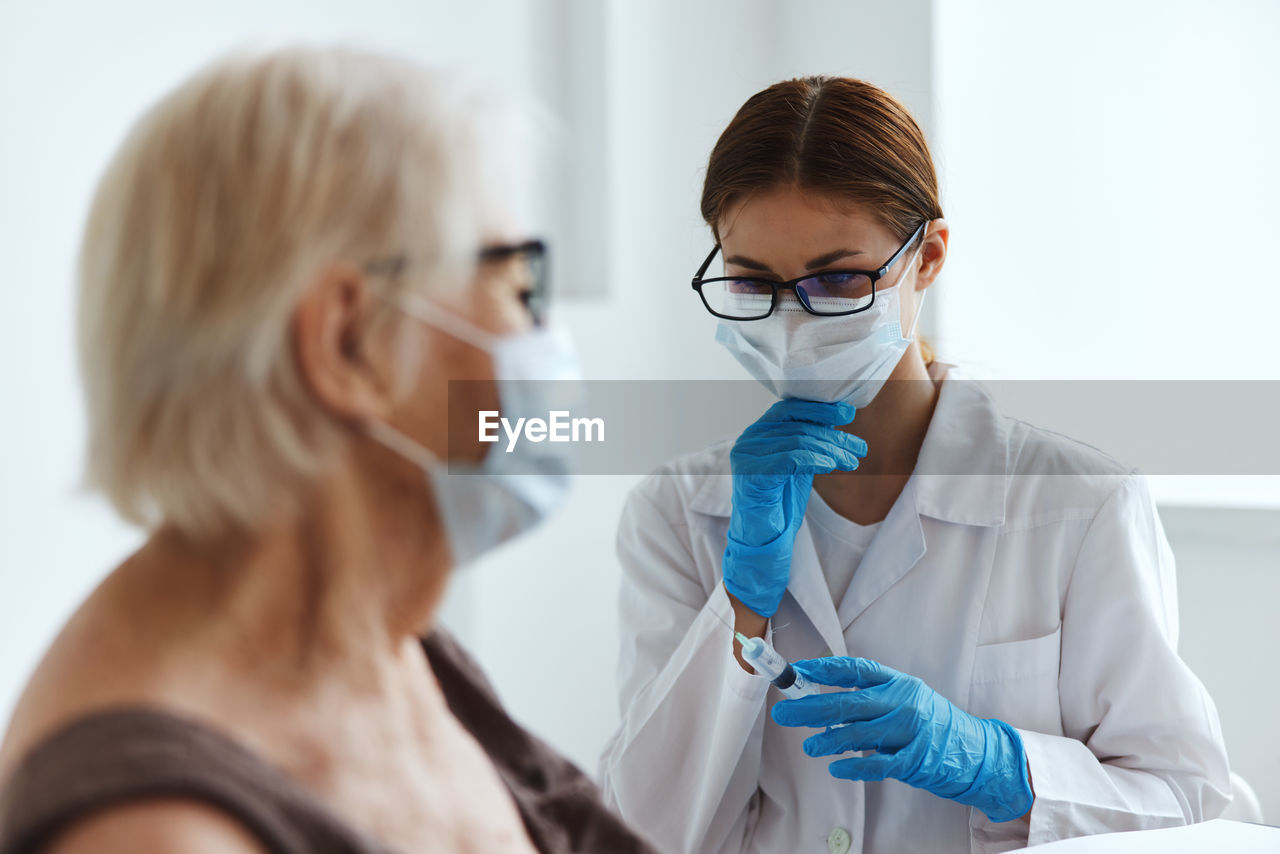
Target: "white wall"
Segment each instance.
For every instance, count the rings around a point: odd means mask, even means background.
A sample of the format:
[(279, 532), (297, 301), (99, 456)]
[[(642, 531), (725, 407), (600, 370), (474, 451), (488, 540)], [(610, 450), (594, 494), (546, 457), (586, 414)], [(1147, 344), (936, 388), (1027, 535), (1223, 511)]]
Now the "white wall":
[(1280, 824), (1280, 738), (1276, 732), (1276, 710), (1280, 705), (1280, 687), (1275, 683), (1273, 657), (1280, 648), (1280, 633), (1275, 624), (1275, 604), (1280, 601), (1280, 510), (1166, 507), (1161, 513), (1178, 565), (1182, 657), (1207, 687), (1218, 708), (1232, 767), (1257, 791), (1267, 822)]
[[(1204, 267), (1230, 234), (1264, 246), (1260, 223), (1275, 225), (1276, 167), (1262, 156), (1276, 144), (1273, 107), (1246, 107), (1276, 82), (1277, 60), (1256, 34), (1275, 30), (1272, 5), (1219, 4), (1212, 19), (1170, 6), (1109, 4), (1103, 35), (1090, 34), (1102, 5), (1049, 5), (973, 3), (711, 0), (695, 3), (607, 0), (602, 22), (605, 66), (576, 69), (597, 76), (608, 97), (593, 102), (590, 87), (559, 92), (569, 102), (582, 97), (607, 149), (594, 213), (608, 249), (595, 273), (604, 285), (564, 307), (590, 378), (739, 378), (737, 364), (712, 342), (713, 323), (686, 285), (711, 240), (696, 211), (705, 158), (721, 129), (747, 95), (784, 76), (825, 71), (867, 77), (901, 96), (933, 137), (953, 232), (951, 260), (921, 323), (939, 334), (944, 357), (971, 358), (1002, 377), (1033, 368), (1046, 376), (1094, 376), (1113, 363), (1132, 375), (1273, 376), (1264, 341), (1278, 299), (1242, 254), (1229, 255), (1215, 288), (1250, 310), (1212, 329), (1246, 333), (1194, 359), (1184, 341), (1199, 341), (1185, 316), (1151, 296), (1168, 281), (1178, 295), (1193, 290), (1167, 258), (1173, 247)], [(573, 4), (402, 2), (177, 3), (123, 0), (114, 4), (6, 3), (0, 14), (0, 237), (8, 274), (0, 292), (0, 401), (0, 721), (41, 650), (74, 604), (138, 539), (97, 502), (73, 495), (83, 437), (71, 338), (73, 253), (93, 182), (126, 126), (149, 102), (215, 53), (250, 36), (346, 37), (476, 69), (500, 81), (535, 88), (554, 76), (539, 10), (564, 14)], [(614, 681), (616, 566), (611, 548), (618, 509), (635, 476), (582, 478), (568, 508), (544, 528), (489, 558), (457, 580), (445, 614), (476, 652), (514, 713), (588, 769), (616, 721)], [(1215, 639), (1252, 632), (1250, 643), (1276, 646), (1277, 634), (1262, 615), (1230, 609), (1276, 601), (1274, 554), (1240, 552), (1239, 534), (1227, 533), (1184, 554), (1184, 652), (1219, 698), (1233, 753), (1280, 811), (1280, 784), (1266, 766), (1278, 753), (1261, 723), (1275, 697), (1245, 680), (1247, 669), (1216, 656)], [(1232, 136), (1224, 162), (1172, 184), (1163, 174), (1185, 156), (1225, 144), (1225, 131), (1202, 121), (1232, 105), (1252, 132)], [(1158, 75), (1191, 90), (1193, 109), (1148, 92), (1151, 57), (1133, 53), (1151, 29), (1177, 47)], [(1111, 271), (1095, 312), (1066, 306), (1057, 294), (1083, 266)], [(530, 637), (572, 677), (557, 693), (520, 653)], [(1161, 237), (1175, 214), (1176, 239)]]
[(1280, 34), (1280, 4), (1257, 0), (1029, 3), (1012, 0), (936, 2), (938, 150), (953, 238), (944, 287), (936, 294), (943, 350), (994, 375), (1024, 378), (1279, 379), (1274, 343), (1280, 315), (1280, 291), (1270, 250), (1280, 225), (1280, 159), (1280, 112), (1275, 108), (1280, 74), (1273, 43)]
[[(1275, 108), (1280, 69), (1272, 44), (1280, 32), (1280, 4), (1258, 0), (1226, 0), (1216, 3), (1088, 0), (1067, 4), (978, 0), (962, 3), (936, 2), (937, 154), (953, 236), (943, 285), (931, 300), (938, 322), (933, 331), (942, 353), (985, 376), (1016, 379), (1280, 380), (1274, 344), (1280, 325), (1280, 281), (1268, 251), (1280, 226), (1280, 160), (1280, 112)], [(1159, 499), (1174, 503), (1280, 506), (1280, 472), (1267, 477), (1160, 477), (1153, 487)]]

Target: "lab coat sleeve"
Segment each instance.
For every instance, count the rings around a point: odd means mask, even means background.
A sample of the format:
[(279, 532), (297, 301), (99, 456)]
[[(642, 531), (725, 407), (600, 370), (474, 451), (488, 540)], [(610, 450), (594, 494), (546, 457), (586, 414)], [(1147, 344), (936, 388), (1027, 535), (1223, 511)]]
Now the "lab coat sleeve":
[[(1122, 479), (1091, 521), (1066, 590), (1062, 619), (1059, 691), (1064, 737), (1021, 730), (1035, 794), (1028, 830), (1025, 819), (1008, 825), (1027, 834), (1027, 846), (1076, 836), (1184, 825), (1218, 817), (1230, 799), (1229, 769), (1217, 712), (1206, 690), (1177, 654), (1178, 622), (1174, 560), (1144, 478), (1134, 473)], [(1005, 850), (994, 844), (1003, 833), (979, 813), (975, 818), (975, 841), (990, 840), (993, 846), (973, 845), (975, 851)]]
[(732, 654), (733, 609), (717, 575), (710, 591), (696, 573), (687, 524), (667, 516), (658, 505), (671, 506), (665, 497), (650, 498), (641, 487), (628, 498), (618, 534), (618, 552), (623, 571), (620, 605), (621, 650), (619, 668), (621, 726), (604, 750), (599, 773), (605, 801), (666, 853), (740, 851), (749, 828), (749, 806), (758, 786), (768, 681), (743, 670)]

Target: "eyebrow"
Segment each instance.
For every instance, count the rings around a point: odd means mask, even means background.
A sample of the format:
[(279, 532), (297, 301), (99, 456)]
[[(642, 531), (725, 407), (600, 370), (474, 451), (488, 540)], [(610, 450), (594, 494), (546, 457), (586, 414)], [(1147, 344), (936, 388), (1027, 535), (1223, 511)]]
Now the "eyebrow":
[[(826, 266), (838, 260), (849, 257), (860, 256), (866, 254), (859, 250), (839, 249), (814, 258), (805, 265), (807, 270), (812, 270)], [(726, 263), (756, 271), (768, 273), (773, 273), (772, 269), (767, 265), (740, 255), (736, 255), (726, 258)]]

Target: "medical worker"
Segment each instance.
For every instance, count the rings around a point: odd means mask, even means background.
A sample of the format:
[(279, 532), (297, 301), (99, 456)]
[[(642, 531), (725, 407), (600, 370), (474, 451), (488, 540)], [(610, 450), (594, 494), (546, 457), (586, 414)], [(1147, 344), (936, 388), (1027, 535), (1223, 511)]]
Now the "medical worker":
[[(1079, 835), (1180, 825), (1218, 816), (1230, 798), (1228, 763), (1213, 702), (1179, 656), (1174, 562), (1144, 478), (1092, 448), (1000, 415), (982, 388), (934, 359), (913, 334), (925, 295), (943, 268), (949, 241), (930, 153), (919, 126), (897, 99), (858, 79), (808, 78), (777, 83), (747, 100), (709, 156), (701, 207), (716, 244), (694, 278), (688, 307), (717, 316), (716, 339), (779, 400), (737, 438), (677, 460), (638, 486), (625, 506), (617, 542), (622, 565), (620, 682), (622, 723), (601, 759), (606, 800), (668, 852), (997, 852)], [(733, 632), (766, 639), (823, 693), (787, 701), (741, 659)]]

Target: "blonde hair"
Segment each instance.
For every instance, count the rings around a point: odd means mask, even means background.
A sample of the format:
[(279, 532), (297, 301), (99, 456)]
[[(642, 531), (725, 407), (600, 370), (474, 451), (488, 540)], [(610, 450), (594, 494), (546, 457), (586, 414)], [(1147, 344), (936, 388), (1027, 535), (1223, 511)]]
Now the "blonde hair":
[[(495, 114), (475, 91), (410, 61), (344, 47), (291, 47), (273, 50), (244, 49), (223, 57), (167, 95), (137, 122), (102, 176), (91, 206), (79, 258), (79, 349), (88, 420), (87, 486), (103, 491), (124, 519), (149, 527), (170, 525), (195, 538), (253, 529), (268, 518), (298, 509), (307, 485), (333, 456), (343, 428), (314, 404), (297, 372), (289, 337), (289, 319), (302, 291), (325, 265), (408, 253), (414, 259), (413, 280), (437, 287), (464, 282), (496, 187), (487, 179), (485, 116)], [(367, 334), (394, 334), (400, 321), (387, 309)], [(409, 287), (398, 278), (383, 287)]]

